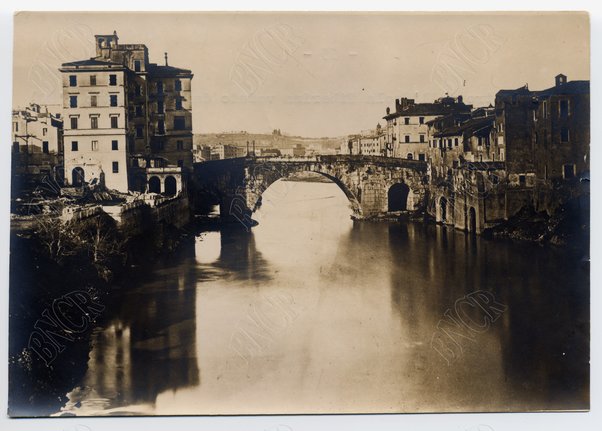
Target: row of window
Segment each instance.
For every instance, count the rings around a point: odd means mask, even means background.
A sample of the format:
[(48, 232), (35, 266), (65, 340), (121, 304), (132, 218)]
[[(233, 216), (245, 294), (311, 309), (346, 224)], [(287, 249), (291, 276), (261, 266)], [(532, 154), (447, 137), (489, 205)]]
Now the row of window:
[[(410, 125), (411, 123), (411, 117), (404, 117), (404, 120), (403, 118), (404, 125)], [(425, 124), (425, 117), (421, 116), (422, 117), (418, 117), (418, 124), (423, 125), (421, 124)], [(398, 121), (394, 120), (394, 125), (397, 125), (397, 122)]]
[[(78, 85), (78, 76), (76, 75), (70, 75), (69, 78), (69, 83), (70, 87), (77, 87)], [(115, 74), (110, 74), (108, 84), (111, 86), (116, 86), (117, 84), (117, 75)], [(89, 78), (89, 85), (92, 86), (96, 86), (97, 84), (97, 79), (96, 75), (90, 75)]]
[(432, 141), (432, 145), (430, 145), (434, 148), (445, 148), (446, 146), (451, 149), (454, 145), (455, 147), (459, 146), (459, 138), (434, 138)]
[[(42, 144), (42, 153), (47, 154), (49, 153), (49, 142), (47, 141), (43, 141)], [(13, 152), (18, 153), (20, 152), (20, 145), (18, 141), (14, 141), (16, 142), (13, 142)]]
[[(186, 127), (185, 117), (174, 117), (173, 128), (175, 130), (184, 130)], [(90, 115), (90, 129), (98, 129), (98, 121), (100, 116), (99, 114)], [(73, 115), (70, 119), (70, 128), (74, 130), (79, 129), (79, 118)], [(157, 134), (165, 134), (165, 121), (160, 119), (157, 123)], [(118, 116), (112, 115), (110, 118), (110, 128), (119, 128), (119, 123)], [(140, 138), (144, 138), (144, 126), (139, 124), (136, 128), (136, 137)]]
[[(78, 96), (74, 95), (69, 95), (69, 104), (70, 108), (78, 108)], [(118, 95), (109, 95), (109, 106), (114, 107), (118, 107)], [(90, 107), (98, 107), (98, 95), (90, 95)], [(164, 101), (160, 100), (157, 103), (157, 113), (164, 113), (165, 111)], [(175, 110), (183, 110), (182, 100), (181, 98), (175, 98)], [(137, 116), (142, 116), (142, 106), (136, 106), (136, 110)], [(140, 115), (137, 113), (140, 112)]]
[[(570, 100), (563, 99), (559, 101), (558, 108), (558, 118), (568, 118), (571, 114), (570, 104)], [(548, 102), (544, 100), (541, 106), (542, 116), (543, 120), (548, 118)], [(533, 110), (533, 120), (537, 122), (537, 110)]]
[[(411, 140), (411, 135), (404, 135), (404, 139), (403, 142), (406, 143), (416, 143)], [(426, 135), (422, 134), (420, 134), (419, 137), (419, 143), (426, 143)], [(396, 141), (397, 139), (394, 135), (392, 139), (394, 141)], [(401, 139), (401, 134), (399, 137), (400, 141)]]
[[(134, 89), (134, 95), (137, 96), (142, 96), (143, 94), (143, 89), (141, 85), (139, 84), (135, 84)], [(162, 82), (158, 81), (157, 83), (156, 81), (156, 89), (157, 94), (162, 95), (164, 92), (164, 87)], [(178, 92), (182, 91), (182, 84), (180, 80), (176, 80), (174, 83), (174, 91)]]
[[(186, 126), (185, 119), (184, 117), (174, 117), (173, 128), (175, 130), (185, 130)], [(157, 134), (161, 135), (165, 134), (165, 120), (157, 120)], [(144, 125), (136, 125), (136, 138), (144, 138)]]
[[(69, 104), (70, 108), (78, 108), (78, 96), (74, 95), (69, 95)], [(109, 106), (114, 107), (118, 107), (118, 95), (114, 94), (109, 95)], [(98, 107), (98, 95), (90, 95), (90, 107)]]
[[(13, 128), (14, 132), (19, 132), (19, 124), (18, 122), (14, 122), (13, 124)], [(46, 128), (42, 128), (42, 134), (43, 136), (47, 136), (48, 129)]]
[[(70, 87), (78, 87), (78, 75), (69, 75), (69, 83)], [(109, 77), (109, 82), (108, 82), (110, 86), (117, 86), (117, 74), (110, 74)], [(156, 88), (158, 94), (162, 94), (164, 91), (163, 81), (156, 81)], [(182, 84), (181, 80), (177, 79), (174, 82), (174, 91), (182, 91)], [(96, 75), (89, 75), (89, 85), (94, 86), (98, 85)], [(140, 72), (140, 64), (139, 60), (134, 62), (136, 72)], [(137, 96), (141, 94), (141, 88), (139, 84), (136, 87)]]
[[(94, 115), (90, 115), (90, 129), (98, 129), (98, 121), (101, 114), (96, 114)], [(70, 128), (74, 130), (79, 129), (79, 118), (74, 116), (70, 118)], [(118, 116), (114, 115), (110, 117), (110, 128), (119, 128)]]
[[(71, 144), (71, 151), (75, 152), (79, 151), (79, 142), (77, 141), (72, 141)], [(99, 144), (97, 140), (92, 140), (91, 143), (91, 150), (94, 151), (98, 151), (99, 149)], [(119, 148), (119, 144), (118, 140), (112, 140), (111, 145), (111, 149), (116, 152)]]

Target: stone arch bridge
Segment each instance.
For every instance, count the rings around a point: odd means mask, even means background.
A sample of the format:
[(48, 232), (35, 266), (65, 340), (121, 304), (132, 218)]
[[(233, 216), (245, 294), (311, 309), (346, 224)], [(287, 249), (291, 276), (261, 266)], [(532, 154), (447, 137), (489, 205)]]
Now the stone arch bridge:
[(385, 214), (392, 211), (415, 211), (424, 207), (427, 184), (427, 169), (426, 162), (422, 161), (370, 156), (332, 155), (298, 158), (270, 157), (253, 157), (226, 159), (195, 163), (191, 184), (193, 202), (197, 213), (201, 213), (210, 205), (219, 205), (221, 218), (231, 217), (252, 226), (251, 215), (261, 204), (261, 194), (275, 181), (303, 172), (319, 173), (337, 184), (350, 201), (354, 217), (359, 218), (369, 218)]

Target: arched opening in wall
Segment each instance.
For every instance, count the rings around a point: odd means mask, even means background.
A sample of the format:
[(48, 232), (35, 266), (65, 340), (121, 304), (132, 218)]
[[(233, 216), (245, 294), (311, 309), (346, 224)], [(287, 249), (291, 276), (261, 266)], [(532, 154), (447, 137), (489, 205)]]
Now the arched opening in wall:
[(165, 194), (170, 196), (174, 196), (177, 192), (177, 184), (176, 179), (172, 176), (167, 176), (165, 179)]
[(409, 160), (413, 160), (413, 155), (412, 153), (408, 153), (407, 155), (407, 159)]
[[(335, 260), (339, 254), (337, 250), (340, 238), (346, 238), (351, 233), (354, 224), (351, 216), (357, 213), (347, 191), (340, 186), (348, 188), (337, 179), (338, 183), (325, 174), (297, 174), (291, 175), (287, 172), (277, 172), (283, 176), (275, 175), (265, 181), (264, 185), (255, 185), (253, 189), (262, 192), (256, 206), (253, 193), (247, 193), (244, 198), (248, 207), (254, 209), (251, 218), (258, 223), (253, 229), (257, 234), (254, 238), (258, 249), (266, 260), (279, 266), (298, 268), (299, 262), (315, 261), (317, 265), (330, 265), (329, 259)], [(286, 236), (287, 253), (282, 253), (281, 245), (283, 236)]]
[(408, 208), (408, 197), (410, 190), (406, 184), (402, 183), (396, 183), (391, 186), (388, 191), (388, 212), (399, 211), (406, 211)]
[(346, 214), (345, 219), (351, 215), (362, 216), (362, 211), (359, 202), (354, 193), (350, 191), (348, 187), (337, 178), (322, 172), (302, 171), (290, 173), (272, 171), (277, 175), (268, 175), (264, 176), (263, 184), (254, 185), (255, 193), (248, 195), (247, 205), (258, 218), (279, 214), (288, 207), (297, 209), (288, 215), (291, 220), (297, 216), (305, 213), (310, 210), (321, 216), (327, 213), (315, 209), (324, 203), (328, 213), (332, 211)]
[(85, 174), (83, 168), (79, 167), (75, 167), (72, 171), (71, 185), (75, 187), (79, 187), (83, 185), (85, 181)]
[(441, 197), (440, 202), (440, 220), (441, 222), (446, 223), (447, 219), (447, 200), (445, 197)]
[(474, 208), (475, 207), (470, 207), (469, 212), (469, 232), (474, 233), (476, 233), (477, 229), (476, 212)]
[(148, 181), (148, 191), (151, 193), (161, 193), (161, 182), (158, 176), (152, 176)]

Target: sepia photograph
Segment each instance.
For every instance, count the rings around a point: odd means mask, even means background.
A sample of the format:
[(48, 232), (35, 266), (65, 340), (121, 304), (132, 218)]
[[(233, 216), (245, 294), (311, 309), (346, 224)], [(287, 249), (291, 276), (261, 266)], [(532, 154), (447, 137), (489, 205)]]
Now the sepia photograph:
[[(8, 289), (8, 416), (12, 418), (125, 416), (320, 415), (328, 414), (584, 412), (590, 411), (590, 16), (585, 12), (48, 12), (15, 12), (12, 64), (12, 108), (10, 152), (10, 225)], [(498, 431), (483, 422), (471, 431)], [(274, 431), (293, 431), (291, 426), (279, 425)]]

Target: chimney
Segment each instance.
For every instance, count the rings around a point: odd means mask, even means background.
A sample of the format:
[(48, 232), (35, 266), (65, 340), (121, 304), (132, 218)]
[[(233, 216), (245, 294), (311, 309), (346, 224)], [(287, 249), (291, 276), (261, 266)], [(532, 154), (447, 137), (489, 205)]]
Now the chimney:
[(395, 99), (395, 111), (400, 113), (401, 109), (400, 99)]
[(168, 55), (166, 51), (164, 54), (165, 62), (165, 66), (168, 66)]
[(566, 84), (567, 80), (567, 76), (562, 74), (560, 74), (555, 77), (555, 86), (558, 87), (563, 85)]
[(457, 102), (458, 104), (462, 104), (463, 102), (463, 96), (461, 95), (460, 94), (457, 98)]

